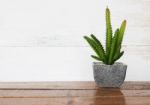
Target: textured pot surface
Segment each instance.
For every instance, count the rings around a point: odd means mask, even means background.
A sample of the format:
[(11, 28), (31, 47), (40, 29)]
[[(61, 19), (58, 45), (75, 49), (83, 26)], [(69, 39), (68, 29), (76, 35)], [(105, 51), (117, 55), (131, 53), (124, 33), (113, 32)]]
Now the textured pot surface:
[(111, 65), (106, 65), (100, 62), (94, 62), (93, 64), (93, 68), (94, 78), (97, 85), (101, 87), (120, 87), (123, 83), (125, 79), (126, 73), (127, 65), (126, 65), (122, 63), (116, 62), (115, 64)]

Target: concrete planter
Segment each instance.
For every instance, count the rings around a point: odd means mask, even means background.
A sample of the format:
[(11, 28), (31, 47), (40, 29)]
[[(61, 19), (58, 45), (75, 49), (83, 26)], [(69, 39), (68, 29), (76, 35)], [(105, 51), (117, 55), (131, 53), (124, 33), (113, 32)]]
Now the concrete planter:
[(93, 68), (94, 78), (97, 85), (101, 87), (120, 87), (123, 83), (125, 79), (126, 73), (127, 65), (118, 62), (112, 65), (106, 65), (100, 62), (94, 62), (93, 64)]

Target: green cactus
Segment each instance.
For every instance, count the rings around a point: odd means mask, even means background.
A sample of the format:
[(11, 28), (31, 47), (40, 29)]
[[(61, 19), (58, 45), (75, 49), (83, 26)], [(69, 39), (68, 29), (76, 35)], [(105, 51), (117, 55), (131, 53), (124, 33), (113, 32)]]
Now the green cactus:
[(106, 48), (104, 49), (100, 41), (92, 34), (91, 33), (90, 37), (86, 36), (84, 36), (84, 38), (89, 44), (94, 51), (95, 51), (96, 55), (91, 55), (91, 57), (99, 61), (101, 61), (105, 64), (110, 65), (114, 64), (124, 53), (124, 51), (121, 51), (121, 46), (125, 30), (126, 26), (126, 20), (123, 21), (120, 27), (121, 28), (116, 29), (115, 33), (114, 31), (114, 36), (113, 34), (111, 25), (111, 21), (110, 12), (109, 8), (106, 8)]

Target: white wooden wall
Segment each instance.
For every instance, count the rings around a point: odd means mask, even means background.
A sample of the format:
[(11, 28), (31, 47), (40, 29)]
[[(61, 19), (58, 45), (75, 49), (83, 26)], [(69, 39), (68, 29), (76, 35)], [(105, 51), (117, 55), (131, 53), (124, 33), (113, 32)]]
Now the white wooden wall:
[(0, 81), (86, 81), (93, 80), (92, 65), (93, 59), (89, 56), (94, 53), (89, 47), (83, 38), (84, 35), (88, 35), (92, 33), (98, 36), (103, 43), (105, 40), (105, 9), (108, 5), (112, 14), (112, 20), (113, 30), (120, 26), (122, 20), (125, 19), (127, 20), (127, 30), (126, 30), (123, 50), (125, 50), (125, 54), (120, 60), (128, 65), (126, 80), (141, 81), (146, 81), (150, 80), (150, 0), (0, 0)]

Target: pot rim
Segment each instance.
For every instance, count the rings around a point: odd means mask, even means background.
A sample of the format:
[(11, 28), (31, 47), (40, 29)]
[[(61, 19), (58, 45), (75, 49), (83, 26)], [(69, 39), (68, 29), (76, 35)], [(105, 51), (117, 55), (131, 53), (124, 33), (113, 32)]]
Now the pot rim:
[(116, 62), (112, 65), (108, 65), (103, 63), (104, 62), (93, 62), (93, 65), (100, 65), (107, 66), (120, 65), (126, 66), (128, 65), (122, 62)]

